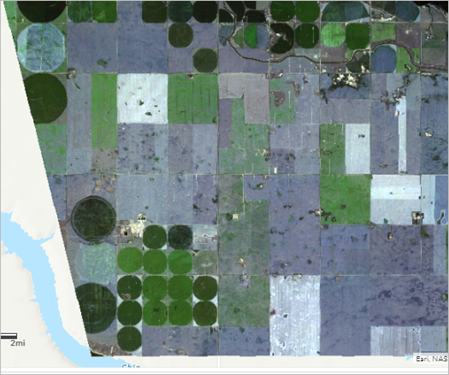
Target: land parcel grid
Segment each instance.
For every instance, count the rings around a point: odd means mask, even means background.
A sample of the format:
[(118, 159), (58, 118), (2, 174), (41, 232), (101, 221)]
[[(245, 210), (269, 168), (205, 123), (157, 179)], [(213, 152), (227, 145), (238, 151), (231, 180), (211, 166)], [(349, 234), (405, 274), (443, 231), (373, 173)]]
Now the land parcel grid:
[(68, 258), (73, 281), (91, 350), (99, 355), (169, 356), (243, 356), (410, 355), (417, 352), (447, 352), (447, 238), (448, 218), (447, 93), (447, 14), (433, 6), (418, 7), (414, 2), (304, 1), (243, 2), (135, 1), (8, 2), (4, 2), (45, 167)]

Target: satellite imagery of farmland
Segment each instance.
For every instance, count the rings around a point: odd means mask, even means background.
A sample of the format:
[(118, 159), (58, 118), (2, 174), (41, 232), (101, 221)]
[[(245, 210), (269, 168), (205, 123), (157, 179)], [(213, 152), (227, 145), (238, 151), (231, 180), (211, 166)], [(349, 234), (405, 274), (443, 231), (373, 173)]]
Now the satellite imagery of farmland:
[(310, 356), (411, 356), (415, 353), (439, 353), (448, 354), (448, 9), (431, 2), (393, 1), (55, 1), (3, 1), (28, 103), (64, 245), (65, 257), (92, 357), (225, 356), (305, 357)]

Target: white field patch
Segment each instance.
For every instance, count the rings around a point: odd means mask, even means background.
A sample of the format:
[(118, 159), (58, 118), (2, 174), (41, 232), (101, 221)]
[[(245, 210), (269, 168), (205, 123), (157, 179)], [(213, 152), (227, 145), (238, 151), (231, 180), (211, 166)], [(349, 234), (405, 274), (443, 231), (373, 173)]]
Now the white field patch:
[(296, 276), (279, 276), (270, 278), (270, 355), (275, 356), (317, 356), (320, 349), (320, 328), (321, 324), (320, 303), (320, 276), (304, 276), (300, 277)]
[(373, 175), (371, 182), (371, 221), (376, 224), (412, 225), (412, 212), (420, 212), (421, 208), (421, 176), (417, 175)]
[(345, 124), (345, 166), (346, 174), (370, 174), (370, 124)]
[(130, 124), (134, 123), (143, 124), (168, 124), (168, 118), (167, 100), (168, 90), (168, 74), (119, 74), (117, 84), (117, 98), (118, 124)]

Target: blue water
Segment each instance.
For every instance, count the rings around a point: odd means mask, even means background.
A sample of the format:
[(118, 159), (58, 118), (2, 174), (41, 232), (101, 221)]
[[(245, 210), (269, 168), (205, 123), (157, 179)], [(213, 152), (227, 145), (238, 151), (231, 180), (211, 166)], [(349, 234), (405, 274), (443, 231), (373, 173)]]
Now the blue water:
[[(38, 240), (34, 240), (23, 231), (19, 224), (11, 222), (11, 214), (1, 213), (1, 239), (3, 243), (8, 249), (7, 254), (17, 254), (23, 261), (23, 267), (27, 269), (31, 272), (34, 285), (35, 301), (39, 303), (42, 316), (52, 340), (63, 354), (71, 361), (75, 364), (81, 367), (128, 367), (127, 362), (109, 357), (92, 357), (89, 348), (81, 345), (71, 336), (67, 332), (63, 327), (56, 296), (54, 274), (50, 266), (48, 257), (41, 245), (54, 237)], [(19, 335), (26, 339), (26, 332), (18, 332)]]

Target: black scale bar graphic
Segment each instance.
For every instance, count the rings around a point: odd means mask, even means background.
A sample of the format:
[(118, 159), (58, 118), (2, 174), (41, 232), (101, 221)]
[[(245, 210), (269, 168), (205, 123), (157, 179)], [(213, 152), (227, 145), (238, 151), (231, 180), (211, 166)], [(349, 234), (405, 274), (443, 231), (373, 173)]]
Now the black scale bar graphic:
[(1, 333), (1, 339), (13, 339), (17, 340), (18, 336), (18, 334), (16, 333)]

